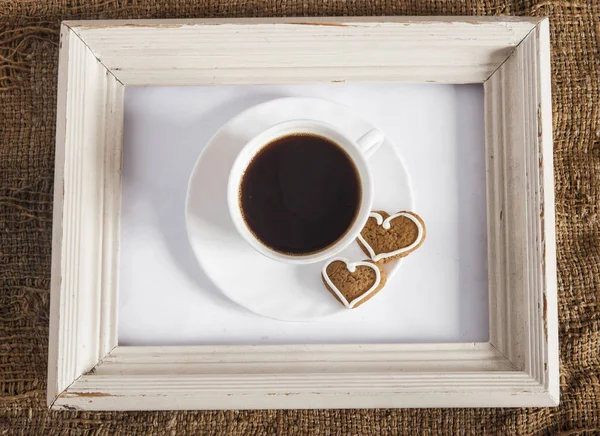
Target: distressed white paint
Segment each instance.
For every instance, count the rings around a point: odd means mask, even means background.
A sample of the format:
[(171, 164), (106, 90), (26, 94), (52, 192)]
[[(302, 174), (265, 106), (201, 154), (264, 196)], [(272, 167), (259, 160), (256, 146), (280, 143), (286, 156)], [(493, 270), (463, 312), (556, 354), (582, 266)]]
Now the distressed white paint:
[[(277, 19), (116, 22), (71, 22), (62, 26), (59, 75), (48, 403), (56, 409), (106, 409), (285, 408), (346, 407), (499, 407), (549, 406), (558, 404), (558, 342), (548, 30), (547, 20), (499, 18), (394, 18)], [(338, 80), (472, 82), (485, 82), (490, 296), (490, 343), (462, 344), (173, 347), (116, 347), (116, 303), (123, 98), (123, 85), (282, 83), (306, 83)]]
[(552, 405), (552, 401), (538, 381), (521, 371), (515, 371), (511, 363), (489, 343), (458, 344), (370, 345), (357, 347), (352, 345), (262, 346), (118, 347), (106, 357), (93, 374), (83, 375), (72, 388), (62, 395), (54, 405), (59, 408), (68, 407), (117, 410), (126, 405), (129, 409), (188, 408), (261, 408), (384, 407), (511, 406)]
[(50, 403), (80, 375), (90, 369), (117, 344), (116, 316), (117, 262), (117, 250), (119, 231), (121, 181), (120, 176), (124, 87), (103, 67), (79, 38), (63, 26), (61, 36), (59, 75), (53, 228), (53, 237), (48, 397)]
[(239, 19), (235, 20), (180, 20), (140, 21), (133, 25), (122, 22), (67, 22), (70, 27), (88, 43), (92, 51), (115, 76), (126, 85), (288, 84), (309, 82), (364, 81), (376, 82), (391, 81), (463, 83), (482, 82), (491, 75), (540, 19), (518, 20), (508, 18), (460, 17), (440, 19), (412, 17), (342, 18)]
[(557, 293), (556, 268), (551, 97), (549, 65), (550, 61), (548, 20), (540, 23), (518, 48), (484, 85), (486, 122), (488, 218), (488, 271), (490, 282), (490, 341), (521, 370), (526, 371), (543, 384), (558, 402), (559, 393)]

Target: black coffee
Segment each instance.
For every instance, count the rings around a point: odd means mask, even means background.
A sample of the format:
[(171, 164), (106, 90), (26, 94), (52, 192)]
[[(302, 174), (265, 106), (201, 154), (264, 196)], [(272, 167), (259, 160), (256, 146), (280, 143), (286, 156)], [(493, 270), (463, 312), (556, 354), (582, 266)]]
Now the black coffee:
[(246, 224), (256, 237), (266, 246), (281, 253), (300, 255), (321, 251), (339, 240), (352, 225), (358, 212), (362, 197), (358, 172), (351, 159), (338, 145), (323, 137), (311, 135), (291, 135), (277, 139), (263, 148), (253, 159), (243, 175), (240, 190), (240, 204)]

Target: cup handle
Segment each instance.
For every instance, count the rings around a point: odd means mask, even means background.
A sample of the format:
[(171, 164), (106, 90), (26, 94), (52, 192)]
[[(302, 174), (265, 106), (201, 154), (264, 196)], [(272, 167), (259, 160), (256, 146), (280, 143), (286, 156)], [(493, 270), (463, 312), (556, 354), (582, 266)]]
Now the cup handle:
[(364, 134), (356, 140), (357, 145), (367, 158), (370, 158), (378, 149), (383, 142), (385, 138), (384, 133), (377, 129), (372, 129)]

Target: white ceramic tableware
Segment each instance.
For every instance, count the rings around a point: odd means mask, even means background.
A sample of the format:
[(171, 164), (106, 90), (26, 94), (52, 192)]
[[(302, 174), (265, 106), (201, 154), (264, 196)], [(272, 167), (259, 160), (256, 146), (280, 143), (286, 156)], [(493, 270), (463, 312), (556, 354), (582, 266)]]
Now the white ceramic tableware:
[[(334, 256), (354, 241), (366, 223), (372, 206), (374, 189), (370, 169), (367, 163), (367, 158), (375, 153), (384, 140), (383, 133), (376, 129), (369, 130), (355, 140), (348, 138), (343, 132), (331, 125), (323, 122), (307, 119), (299, 119), (281, 122), (263, 131), (249, 141), (242, 149), (234, 162), (229, 175), (227, 198), (230, 216), (238, 232), (257, 252), (273, 260), (293, 264), (308, 264), (322, 261)], [(353, 222), (341, 238), (326, 248), (317, 252), (303, 255), (292, 255), (279, 252), (268, 247), (256, 238), (245, 222), (239, 199), (240, 186), (245, 172), (252, 159), (264, 148), (279, 138), (293, 135), (312, 135), (326, 138), (343, 149), (352, 161), (357, 171), (361, 190), (361, 202), (355, 218)]]
[[(290, 97), (268, 101), (248, 109), (224, 124), (203, 148), (190, 177), (186, 202), (186, 224), (191, 247), (202, 269), (219, 290), (234, 302), (259, 315), (286, 321), (308, 321), (348, 311), (324, 287), (321, 277), (321, 271), (324, 261), (310, 264), (291, 264), (275, 261), (260, 254), (250, 246), (237, 230), (230, 216), (227, 201), (228, 181), (234, 162), (244, 147), (255, 137), (272, 126), (289, 120), (310, 119), (317, 120), (333, 126), (348, 138), (356, 138), (377, 127), (346, 106), (322, 99)], [(409, 177), (397, 147), (387, 136), (376, 153), (368, 159), (374, 192), (372, 209), (377, 210), (396, 211), (413, 209), (412, 190)], [(368, 258), (355, 243), (351, 243), (337, 255), (345, 258), (362, 260)], [(401, 260), (394, 260), (383, 265), (389, 280), (401, 265)]]

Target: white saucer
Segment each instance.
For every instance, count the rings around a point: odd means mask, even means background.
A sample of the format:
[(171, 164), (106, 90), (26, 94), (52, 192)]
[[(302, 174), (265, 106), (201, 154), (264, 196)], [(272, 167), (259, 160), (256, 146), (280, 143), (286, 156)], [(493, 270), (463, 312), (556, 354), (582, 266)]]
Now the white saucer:
[[(276, 319), (290, 321), (306, 321), (348, 310), (339, 303), (323, 285), (320, 273), (323, 263), (307, 265), (289, 265), (268, 259), (252, 249), (237, 232), (229, 216), (227, 201), (227, 181), (233, 161), (246, 142), (271, 125), (293, 119), (315, 119), (334, 125), (351, 138), (357, 138), (375, 126), (345, 106), (321, 99), (289, 97), (270, 101), (250, 108), (226, 123), (207, 144), (199, 156), (189, 181), (186, 204), (186, 219), (188, 236), (196, 257), (206, 274), (227, 297), (256, 314)], [(369, 162), (374, 179), (375, 193), (373, 209), (393, 212), (412, 209), (413, 201), (410, 179), (397, 148), (387, 137), (384, 143)], [(339, 255), (356, 261), (368, 258), (356, 244), (352, 244)], [(393, 261), (384, 265), (389, 280), (399, 267), (401, 261)]]

